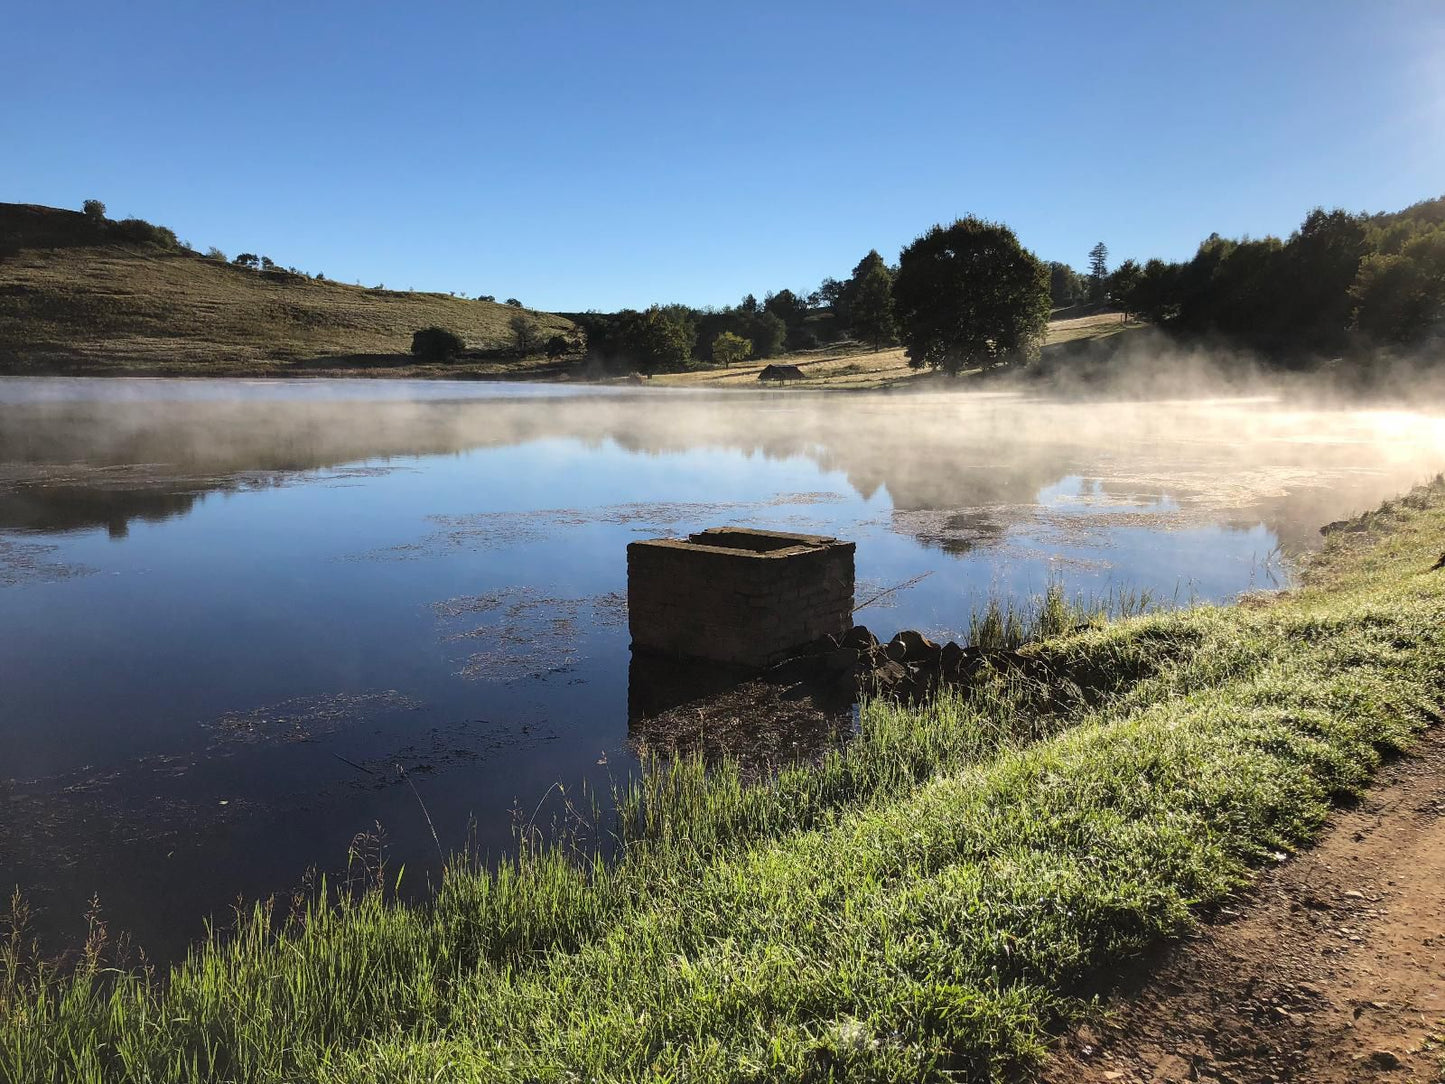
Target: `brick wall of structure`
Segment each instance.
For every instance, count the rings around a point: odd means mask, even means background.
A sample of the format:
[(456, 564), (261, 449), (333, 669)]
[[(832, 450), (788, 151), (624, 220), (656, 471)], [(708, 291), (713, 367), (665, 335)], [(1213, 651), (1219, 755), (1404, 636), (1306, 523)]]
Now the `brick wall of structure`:
[(629, 623), (634, 647), (668, 655), (763, 667), (790, 656), (796, 649), (828, 635), (839, 635), (852, 625), (855, 544), (825, 537), (724, 528), (706, 531), (683, 540), (649, 540), (628, 545)]

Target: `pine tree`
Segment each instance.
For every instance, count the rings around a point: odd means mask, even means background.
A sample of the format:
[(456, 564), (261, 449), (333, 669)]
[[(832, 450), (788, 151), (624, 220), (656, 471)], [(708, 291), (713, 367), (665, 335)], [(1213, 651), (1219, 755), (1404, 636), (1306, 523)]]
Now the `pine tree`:
[(1089, 291), (1091, 300), (1095, 302), (1101, 302), (1104, 298), (1108, 276), (1108, 248), (1101, 240), (1090, 251), (1089, 256), (1090, 280)]

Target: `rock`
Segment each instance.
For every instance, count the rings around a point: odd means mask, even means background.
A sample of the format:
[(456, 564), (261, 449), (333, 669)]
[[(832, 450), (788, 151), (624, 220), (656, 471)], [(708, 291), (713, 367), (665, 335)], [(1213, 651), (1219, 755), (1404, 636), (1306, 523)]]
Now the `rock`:
[(897, 634), (889, 644), (889, 656), (897, 661), (913, 663), (935, 661), (939, 658), (941, 647), (914, 630), (906, 630)]
[(904, 639), (906, 649), (905, 662), (937, 662), (941, 653), (941, 646), (916, 632), (906, 631), (900, 634)]
[(852, 648), (861, 652), (870, 650), (878, 646), (879, 642), (874, 634), (866, 626), (858, 625), (852, 628), (841, 637), (839, 641), (840, 646)]
[(951, 678), (960, 669), (965, 657), (964, 649), (955, 642), (950, 641), (941, 648), (940, 655), (940, 666), (943, 673)]
[(824, 667), (830, 673), (851, 672), (858, 663), (860, 658), (859, 652), (855, 649), (848, 647), (837, 647), (826, 655), (824, 661)]
[(1403, 1063), (1399, 1057), (1391, 1051), (1383, 1049), (1376, 1049), (1369, 1054), (1365, 1060), (1374, 1067), (1384, 1069), (1399, 1069)]

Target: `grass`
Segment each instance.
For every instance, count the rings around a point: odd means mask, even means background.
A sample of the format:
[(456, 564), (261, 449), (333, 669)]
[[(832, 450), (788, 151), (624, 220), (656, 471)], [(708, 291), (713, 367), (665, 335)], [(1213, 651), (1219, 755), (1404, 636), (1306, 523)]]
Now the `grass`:
[[(111, 246), (24, 249), (0, 261), (0, 371), (164, 375), (295, 375), (474, 376), (548, 371), (545, 358), (469, 360), (447, 365), (413, 365), (409, 354), (412, 332), (435, 323), (458, 331), (472, 349), (496, 349), (511, 341), (508, 320), (520, 310), (510, 306), (443, 295), (368, 288), (295, 276), (251, 271), (184, 252), (145, 247)], [(569, 321), (551, 314), (530, 313), (543, 329), (542, 337), (572, 329)]]
[[(758, 387), (758, 375), (766, 364), (779, 361), (798, 365), (808, 379), (787, 386), (797, 388), (840, 388), (850, 390), (866, 390), (900, 386), (955, 386), (948, 377), (932, 372), (912, 369), (901, 346), (874, 351), (863, 345), (850, 342), (831, 347), (800, 351), (779, 358), (751, 361), (725, 368), (707, 368), (654, 376), (650, 383), (705, 388)], [(1125, 326), (1119, 312), (1108, 312), (1054, 321), (1049, 324), (1045, 346), (1110, 337), (1145, 326), (1136, 320)]]
[(388, 899), (389, 873), (368, 893), (323, 901), (285, 918), (259, 906), (233, 937), (215, 937), (165, 974), (108, 971), (97, 950), (64, 976), (29, 962), (21, 935), (0, 952), (0, 1080), (590, 1081), (934, 1080), (1008, 1078), (1037, 1058), (1048, 1034), (1085, 1008), (1083, 990), (1105, 970), (1189, 929), (1196, 915), (1317, 834), (1332, 803), (1363, 788), (1383, 756), (1404, 748), (1437, 711), (1445, 684), (1445, 572), (1427, 571), (1445, 546), (1445, 480), (1369, 516), (1362, 531), (1335, 533), (1301, 588), (1268, 604), (1158, 612), (1082, 626), (1043, 605), (1034, 629), (1051, 634), (1016, 649), (1031, 666), (990, 668), (974, 689), (916, 710), (865, 704), (858, 739), (818, 764), (748, 786), (737, 772), (687, 761), (655, 767), (620, 800), (620, 858), (609, 864), (538, 845), (491, 874), (457, 861), (432, 906), (406, 907)]

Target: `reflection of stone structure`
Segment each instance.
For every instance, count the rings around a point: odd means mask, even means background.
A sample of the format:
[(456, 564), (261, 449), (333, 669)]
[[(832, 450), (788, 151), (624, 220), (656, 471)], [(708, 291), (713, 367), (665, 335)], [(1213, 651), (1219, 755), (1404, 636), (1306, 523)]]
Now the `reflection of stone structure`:
[(629, 620), (634, 649), (648, 650), (676, 657), (706, 659), (752, 667), (765, 667), (828, 635), (840, 635), (852, 625), (855, 544), (828, 537), (716, 527), (681, 540), (656, 539), (628, 545)]

